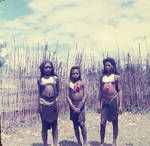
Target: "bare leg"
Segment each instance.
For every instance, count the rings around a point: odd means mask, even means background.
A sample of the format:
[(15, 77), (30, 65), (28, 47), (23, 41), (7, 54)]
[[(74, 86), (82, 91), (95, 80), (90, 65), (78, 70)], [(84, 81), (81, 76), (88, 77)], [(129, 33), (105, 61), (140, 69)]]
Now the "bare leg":
[(112, 121), (113, 129), (113, 142), (112, 146), (116, 146), (117, 142), (118, 130), (118, 119), (116, 119)]
[(42, 125), (42, 136), (43, 144), (44, 146), (48, 146), (47, 141), (48, 129), (46, 128)]
[(84, 122), (82, 122), (80, 126), (81, 128), (82, 135), (83, 139), (83, 146), (87, 146), (87, 131), (86, 126)]
[(103, 105), (101, 111), (101, 117), (100, 128), (100, 132), (101, 142), (100, 146), (104, 146), (105, 132), (107, 122), (108, 108), (107, 106)]
[(104, 120), (106, 121), (101, 122), (100, 126), (100, 130), (101, 142), (100, 146), (104, 146), (105, 132), (106, 126), (106, 122), (108, 121)]
[(52, 126), (52, 130), (53, 144), (55, 146), (57, 146), (58, 138), (58, 130), (57, 121), (55, 121)]
[(74, 130), (75, 135), (79, 145), (81, 145), (81, 141), (80, 137), (79, 126), (77, 123), (73, 122)]

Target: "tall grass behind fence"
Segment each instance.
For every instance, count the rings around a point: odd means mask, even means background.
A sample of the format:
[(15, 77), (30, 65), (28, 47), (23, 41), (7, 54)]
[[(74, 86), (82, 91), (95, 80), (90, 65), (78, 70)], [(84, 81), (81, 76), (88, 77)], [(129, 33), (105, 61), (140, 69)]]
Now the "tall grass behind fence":
[[(33, 121), (38, 121), (37, 107), (38, 101), (37, 79), (39, 76), (39, 70), (38, 68), (41, 62), (45, 59), (51, 60), (54, 64), (55, 68), (60, 80), (60, 86), (59, 105), (60, 113), (63, 114), (67, 111), (69, 113), (67, 101), (66, 103), (68, 79), (70, 68), (73, 65), (80, 65), (82, 73), (82, 77), (85, 84), (86, 90), (85, 88), (87, 99), (87, 109), (92, 109), (96, 110), (96, 106), (97, 98), (99, 90), (99, 80), (103, 65), (102, 66), (102, 62), (97, 61), (93, 56), (87, 57), (84, 51), (77, 51), (78, 53), (71, 54), (69, 51), (66, 55), (62, 60), (58, 58), (57, 54), (48, 47), (48, 45), (41, 46), (37, 45), (38, 46), (32, 48), (25, 46), (18, 47), (14, 42), (10, 47), (10, 51), (8, 55), (8, 65), (0, 68), (0, 107), (2, 122), (2, 129), (5, 130), (15, 124), (25, 123)], [(123, 84), (123, 92), (125, 104), (125, 109), (131, 111), (135, 109), (149, 109), (150, 103), (150, 62), (148, 53), (147, 58), (143, 59), (140, 57), (136, 60), (129, 54), (125, 55), (121, 60), (119, 55), (116, 59), (119, 71), (121, 75)]]
[(149, 63), (150, 57), (149, 59), (149, 54), (147, 54), (147, 59), (146, 57), (145, 61), (139, 56), (139, 58), (135, 61), (133, 63), (132, 58), (129, 53), (126, 58), (127, 64), (125, 64), (122, 70), (123, 86), (124, 95), (125, 105), (126, 109), (130, 111), (135, 110), (133, 109), (139, 110), (146, 109), (144, 110), (149, 109), (150, 101), (150, 61)]

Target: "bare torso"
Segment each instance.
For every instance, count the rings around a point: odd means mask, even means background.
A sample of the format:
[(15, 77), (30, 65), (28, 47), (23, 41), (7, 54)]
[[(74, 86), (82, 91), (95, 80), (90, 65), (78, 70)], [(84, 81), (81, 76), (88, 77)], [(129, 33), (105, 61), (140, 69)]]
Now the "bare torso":
[(101, 91), (103, 99), (104, 98), (108, 98), (106, 99), (111, 98), (117, 94), (116, 86), (117, 76), (113, 74), (112, 74), (109, 76), (104, 75), (102, 78), (101, 85)]
[(49, 84), (45, 85), (45, 87), (42, 93), (42, 95), (50, 97), (53, 97), (55, 94), (53, 85)]
[(42, 77), (40, 81), (40, 85), (41, 89), (40, 92), (40, 96), (47, 97), (53, 97), (57, 94), (56, 91), (57, 91), (56, 88), (56, 79), (53, 77), (46, 78)]
[(73, 84), (75, 85), (73, 85), (74, 87), (72, 90), (70, 87), (70, 92), (69, 95), (70, 93), (70, 98), (72, 101), (73, 102), (81, 102), (84, 96), (84, 86), (82, 82), (80, 81), (77, 82)]

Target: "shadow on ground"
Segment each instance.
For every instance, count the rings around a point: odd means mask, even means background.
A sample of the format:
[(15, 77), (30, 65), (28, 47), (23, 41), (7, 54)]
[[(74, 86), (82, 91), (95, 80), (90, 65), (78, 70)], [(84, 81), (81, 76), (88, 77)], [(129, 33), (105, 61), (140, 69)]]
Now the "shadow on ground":
[(43, 144), (41, 143), (33, 143), (32, 146), (43, 146)]
[[(94, 141), (89, 141), (90, 146), (100, 146), (100, 142)], [(109, 144), (105, 143), (104, 146), (111, 146), (113, 145)]]
[[(72, 141), (64, 140), (60, 142), (59, 141), (60, 146), (82, 146), (80, 145), (76, 142)], [(94, 141), (89, 141), (88, 144), (90, 146), (100, 146), (100, 142)], [(105, 143), (104, 146), (111, 146), (113, 145), (109, 144)], [(35, 144), (35, 146), (36, 146), (36, 145)], [(38, 146), (38, 145), (37, 144), (37, 146)], [(39, 146), (40, 146), (40, 145), (39, 144)]]
[(64, 140), (59, 142), (60, 146), (82, 146), (80, 145), (76, 142), (72, 141)]
[[(43, 144), (41, 143), (33, 143), (32, 146), (43, 146)], [(47, 145), (50, 146), (52, 145)]]

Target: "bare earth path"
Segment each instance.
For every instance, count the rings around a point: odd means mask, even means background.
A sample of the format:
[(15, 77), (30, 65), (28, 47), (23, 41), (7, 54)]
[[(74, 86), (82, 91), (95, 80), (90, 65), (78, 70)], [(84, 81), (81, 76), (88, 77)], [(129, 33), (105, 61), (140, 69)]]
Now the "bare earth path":
[[(116, 146), (150, 146), (150, 113), (144, 114), (143, 115), (139, 114), (123, 113), (119, 118), (119, 128), (118, 145)], [(16, 131), (10, 134), (2, 133), (2, 142), (3, 146), (42, 146), (41, 133), (40, 134), (41, 129), (41, 125), (40, 122), (36, 124), (31, 126), (27, 126), (21, 127), (16, 129)], [(75, 136), (74, 136), (72, 124), (70, 120), (68, 115), (64, 115), (66, 116), (59, 118), (59, 146), (77, 146)], [(100, 121), (99, 114), (98, 114), (94, 112), (87, 112), (86, 116), (87, 120), (88, 142), (88, 146), (99, 146), (100, 137), (99, 134), (99, 119)], [(105, 146), (111, 146), (112, 138), (112, 127), (111, 123), (107, 123), (106, 136), (105, 142)], [(49, 146), (52, 146), (51, 130), (50, 132), (49, 130)]]

